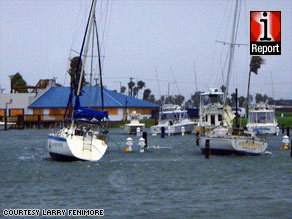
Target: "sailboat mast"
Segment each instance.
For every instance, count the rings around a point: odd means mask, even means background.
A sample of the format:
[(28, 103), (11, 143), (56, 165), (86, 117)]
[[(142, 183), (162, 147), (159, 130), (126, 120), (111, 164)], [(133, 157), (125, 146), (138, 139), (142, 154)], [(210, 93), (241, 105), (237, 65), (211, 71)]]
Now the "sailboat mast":
[(227, 74), (226, 84), (226, 88), (224, 94), (224, 103), (223, 107), (225, 108), (226, 103), (227, 99), (229, 85), (231, 72), (232, 65), (234, 54), (234, 47), (236, 39), (235, 29), (236, 29), (237, 12), (238, 8), (238, 0), (236, 0), (235, 10), (234, 15), (232, 31), (230, 47), (229, 62)]
[(103, 112), (104, 110), (104, 103), (103, 88), (102, 73), (101, 63), (100, 54), (100, 50), (99, 39), (97, 27), (96, 20), (94, 16), (94, 23), (96, 31), (97, 48), (98, 54), (99, 71), (100, 82), (101, 92), (102, 110)]
[[(78, 85), (77, 96), (81, 95), (80, 94), (81, 89), (81, 85), (83, 81), (82, 78), (83, 80), (84, 71), (86, 60), (89, 44), (92, 28), (93, 20), (95, 13), (96, 4), (96, 0), (93, 0), (93, 7), (90, 16), (90, 21), (88, 31), (86, 38), (86, 42), (84, 50), (84, 53), (81, 72), (80, 77), (79, 83)], [(81, 53), (80, 56), (82, 55)]]

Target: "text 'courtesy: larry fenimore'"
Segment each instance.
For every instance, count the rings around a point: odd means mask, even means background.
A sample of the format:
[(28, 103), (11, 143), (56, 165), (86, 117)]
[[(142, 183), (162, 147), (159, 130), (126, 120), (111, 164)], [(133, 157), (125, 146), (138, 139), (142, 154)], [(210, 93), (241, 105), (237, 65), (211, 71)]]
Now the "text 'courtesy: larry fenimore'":
[(29, 217), (38, 216), (51, 216), (55, 217), (60, 216), (77, 216), (81, 217), (90, 216), (92, 217), (97, 216), (104, 216), (104, 209), (4, 209), (2, 213), (3, 213), (3, 216), (11, 217), (16, 216), (20, 216), (24, 217), (29, 216)]

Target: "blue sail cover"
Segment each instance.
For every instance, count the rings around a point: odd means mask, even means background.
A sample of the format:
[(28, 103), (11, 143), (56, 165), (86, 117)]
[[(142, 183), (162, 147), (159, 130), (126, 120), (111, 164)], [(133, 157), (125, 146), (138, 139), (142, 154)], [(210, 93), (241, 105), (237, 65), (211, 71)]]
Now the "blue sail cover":
[(75, 105), (74, 110), (73, 118), (75, 119), (79, 119), (83, 118), (88, 119), (98, 119), (96, 120), (100, 121), (104, 118), (107, 118), (108, 120), (108, 111), (100, 111), (91, 109), (83, 108), (80, 106), (80, 102), (79, 97), (76, 97)]

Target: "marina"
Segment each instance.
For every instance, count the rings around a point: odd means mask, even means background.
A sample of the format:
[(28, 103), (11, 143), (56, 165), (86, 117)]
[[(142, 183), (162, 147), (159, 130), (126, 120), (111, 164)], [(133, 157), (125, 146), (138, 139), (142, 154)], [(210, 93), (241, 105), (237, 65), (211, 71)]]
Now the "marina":
[[(148, 136), (148, 145), (173, 146), (172, 150), (160, 149), (151, 149), (146, 153), (139, 153), (138, 144), (138, 137), (133, 137), (134, 146), (133, 153), (127, 153), (123, 150), (126, 146), (125, 137), (122, 129), (110, 129), (110, 139), (108, 151), (99, 162), (85, 162), (81, 161), (69, 162), (53, 162), (46, 149), (48, 130), (30, 130), (12, 130), (8, 132), (0, 131), (0, 138), (7, 140), (1, 142), (0, 152), (1, 172), (0, 187), (2, 208), (56, 208), (73, 209), (104, 208), (106, 217), (151, 217), (157, 215), (161, 217), (179, 217), (180, 215), (202, 217), (266, 217), (288, 217), (292, 212), (291, 207), (292, 197), (291, 177), (292, 173), (290, 151), (280, 150), (282, 135), (269, 137), (269, 150), (272, 155), (254, 156), (221, 156), (211, 155), (208, 160), (202, 156), (199, 147), (194, 145), (194, 135), (178, 136), (172, 136), (162, 139), (158, 136)], [(31, 140), (31, 136), (39, 137)], [(149, 134), (150, 129), (146, 129)]]
[[(260, 2), (239, 0), (189, 1), (170, 0), (160, 1), (69, 0), (65, 1), (31, 1), (29, 5), (22, 2), (6, 1), (1, 3), (1, 53), (6, 55), (1, 60), (0, 93), (0, 217), (74, 217), (78, 218), (102, 216), (109, 218), (289, 218), (292, 214), (292, 135), (292, 117), (291, 80), (292, 41), (286, 39), (292, 34), (291, 2), (283, 0), (271, 0), (265, 5)], [(254, 47), (265, 48), (264, 53)], [(275, 51), (268, 49), (277, 44)]]

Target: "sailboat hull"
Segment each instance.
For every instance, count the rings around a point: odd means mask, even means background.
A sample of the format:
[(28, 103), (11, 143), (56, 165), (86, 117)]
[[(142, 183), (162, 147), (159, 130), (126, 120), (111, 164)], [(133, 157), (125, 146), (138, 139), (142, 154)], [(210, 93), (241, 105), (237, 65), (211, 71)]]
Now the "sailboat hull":
[(202, 153), (205, 154), (206, 150), (205, 146), (206, 140), (210, 140), (210, 154), (223, 155), (237, 154), (240, 155), (259, 155), (264, 153), (267, 147), (267, 143), (261, 140), (257, 140), (250, 138), (242, 137), (238, 136), (234, 136), (222, 138), (214, 137), (210, 137), (202, 136), (204, 137), (200, 137), (199, 144), (200, 144), (200, 148)]
[(48, 138), (48, 150), (51, 157), (56, 160), (76, 160), (93, 161), (97, 161), (102, 158), (106, 151), (108, 146), (103, 140), (99, 139), (92, 139), (91, 145), (84, 146), (86, 142), (89, 142), (89, 139), (84, 138), (81, 136), (69, 135), (65, 137), (62, 137), (51, 134)]

